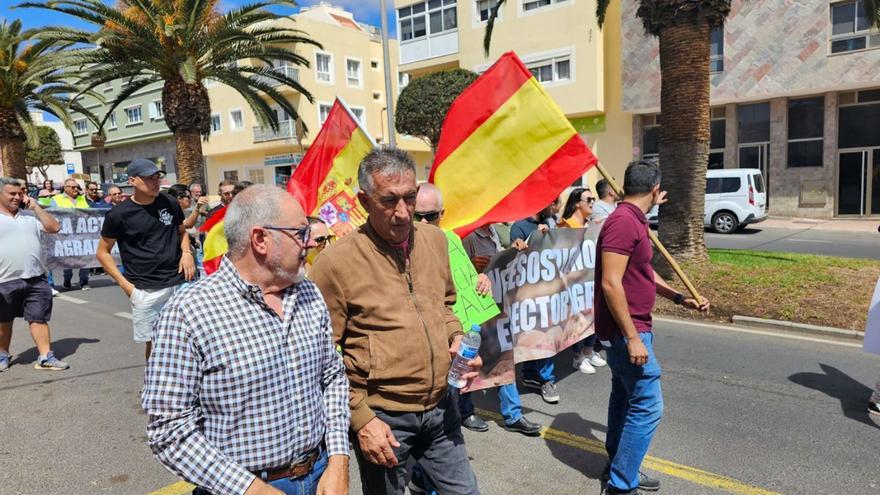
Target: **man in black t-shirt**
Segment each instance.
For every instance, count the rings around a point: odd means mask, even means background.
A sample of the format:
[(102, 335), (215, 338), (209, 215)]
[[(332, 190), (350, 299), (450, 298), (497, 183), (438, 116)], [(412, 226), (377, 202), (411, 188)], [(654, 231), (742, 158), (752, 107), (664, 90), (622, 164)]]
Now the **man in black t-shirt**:
[[(134, 332), (134, 341), (146, 343), (146, 359), (150, 356), (152, 327), (164, 305), (180, 285), (194, 277), (195, 269), (188, 236), (183, 225), (184, 215), (177, 201), (167, 194), (159, 192), (159, 179), (163, 173), (150, 160), (136, 159), (128, 165), (129, 182), (134, 186), (134, 194), (128, 199), (114, 206), (106, 215), (96, 256), (107, 273), (114, 278), (131, 301)], [(125, 272), (121, 273), (113, 261), (111, 250), (117, 242)]]

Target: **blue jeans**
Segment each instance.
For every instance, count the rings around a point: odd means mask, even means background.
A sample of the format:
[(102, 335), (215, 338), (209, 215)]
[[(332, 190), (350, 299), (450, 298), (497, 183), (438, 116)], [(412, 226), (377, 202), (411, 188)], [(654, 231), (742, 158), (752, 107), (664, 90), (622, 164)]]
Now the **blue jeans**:
[(619, 491), (635, 490), (638, 486), (639, 470), (663, 413), (663, 401), (660, 381), (661, 369), (653, 350), (654, 334), (650, 332), (638, 334), (650, 354), (645, 365), (639, 366), (630, 363), (625, 337), (618, 337), (611, 341), (611, 346), (606, 349), (607, 361), (612, 373), (612, 386), (608, 409), (608, 419), (606, 441), (606, 449), (610, 462), (610, 480), (608, 485)]
[[(519, 421), (522, 417), (522, 408), (519, 394), (515, 383), (497, 387), (500, 411), (506, 425), (510, 425)], [(459, 409), (462, 419), (474, 414), (475, 407), (470, 393), (459, 394)]]
[[(79, 286), (88, 285), (89, 280), (90, 268), (82, 268), (78, 270)], [(73, 275), (73, 269), (64, 269), (63, 274), (64, 284), (67, 285), (71, 283)]]
[(588, 349), (592, 351), (594, 345), (596, 340), (596, 335), (594, 334), (586, 338), (573, 344), (571, 348), (574, 353), (577, 354), (581, 353), (584, 349)]
[[(297, 479), (283, 478), (269, 482), (268, 484), (288, 495), (312, 495), (316, 494), (319, 481), (327, 466), (328, 460), (328, 456), (325, 449), (321, 454), (309, 473), (305, 476)], [(196, 488), (191, 495), (211, 495), (209, 492), (201, 488)]]
[(545, 358), (523, 363), (522, 369), (523, 379), (531, 379), (540, 381), (541, 383), (548, 382), (556, 383), (554, 372), (554, 363), (552, 358)]

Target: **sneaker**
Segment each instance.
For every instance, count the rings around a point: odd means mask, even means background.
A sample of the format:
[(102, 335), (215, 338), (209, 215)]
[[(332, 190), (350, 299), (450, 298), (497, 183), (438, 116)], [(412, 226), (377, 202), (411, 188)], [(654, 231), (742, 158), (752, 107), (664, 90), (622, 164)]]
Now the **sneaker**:
[(45, 358), (38, 358), (38, 361), (34, 365), (35, 370), (36, 369), (58, 371), (69, 369), (69, 365), (67, 363), (60, 360), (55, 357), (53, 352), (50, 351)]
[(572, 366), (577, 370), (583, 373), (588, 374), (595, 374), (596, 370), (591, 363), (589, 358), (588, 358), (582, 354), (577, 354), (573, 359)]
[[(868, 406), (868, 413), (876, 415), (880, 415), (880, 403), (871, 401)], [(1, 372), (3, 370), (1, 369), (0, 369)]]
[(66, 290), (70, 290), (72, 287), (71, 282), (67, 281), (63, 283), (63, 288)]
[(548, 381), (543, 383), (541, 387), (541, 391), (542, 399), (546, 402), (551, 404), (555, 404), (559, 402), (559, 395), (557, 387), (555, 383)]
[(594, 351), (589, 357), (588, 360), (592, 366), (597, 367), (603, 367), (607, 365), (607, 362), (602, 357), (599, 353)]
[(10, 356), (8, 353), (4, 352), (0, 352), (0, 372), (4, 372), (4, 371), (8, 370), (10, 363)]
[(533, 389), (539, 391), (541, 390), (543, 382), (539, 380), (530, 378), (523, 378), (522, 383), (523, 387)]
[(83, 291), (88, 291), (92, 288), (87, 284), (83, 284), (85, 285), (81, 285), (80, 288)]
[(462, 426), (472, 431), (479, 432), (485, 432), (489, 430), (488, 424), (481, 418), (475, 414), (471, 414), (465, 418), (463, 418), (461, 422)]
[(52, 289), (52, 296), (54, 297), (60, 294), (60, 293), (57, 289), (53, 288)]
[(407, 488), (408, 488), (410, 494), (413, 495), (422, 495), (426, 494), (426, 493), (425, 489), (419, 486), (412, 481), (410, 481)]
[(522, 434), (526, 436), (540, 436), (542, 426), (536, 423), (530, 422), (525, 417), (521, 417), (517, 422), (504, 426), (505, 430)]
[[(640, 471), (639, 472), (639, 484), (638, 489), (646, 491), (658, 491), (661, 485), (660, 480), (651, 477)], [(610, 464), (605, 467), (601, 476), (602, 483), (607, 483), (610, 479)], [(637, 491), (627, 492), (620, 492), (615, 490), (616, 491), (608, 491), (608, 493), (638, 493)], [(612, 486), (607, 488), (610, 490), (614, 490)]]

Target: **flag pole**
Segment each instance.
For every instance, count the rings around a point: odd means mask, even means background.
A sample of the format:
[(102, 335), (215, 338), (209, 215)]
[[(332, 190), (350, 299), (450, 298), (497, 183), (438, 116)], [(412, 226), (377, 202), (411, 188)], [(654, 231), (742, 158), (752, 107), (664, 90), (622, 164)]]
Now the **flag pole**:
[[(654, 232), (649, 227), (648, 232), (649, 238), (657, 249), (669, 264), (695, 300), (700, 301), (702, 297), (681, 268), (658, 238)], [(596, 167), (599, 172), (608, 182), (619, 198), (623, 198), (623, 191), (609, 173), (604, 168), (601, 163), (597, 163)]]
[(387, 121), (388, 135), (385, 141), (392, 147), (396, 146), (396, 135), (394, 121), (393, 90), (391, 68), (391, 61), (389, 47), (389, 36), (386, 6), (385, 0), (380, 0), (381, 22), (381, 34), (383, 50), (383, 64), (385, 91), (386, 107), (387, 111), (386, 115)]

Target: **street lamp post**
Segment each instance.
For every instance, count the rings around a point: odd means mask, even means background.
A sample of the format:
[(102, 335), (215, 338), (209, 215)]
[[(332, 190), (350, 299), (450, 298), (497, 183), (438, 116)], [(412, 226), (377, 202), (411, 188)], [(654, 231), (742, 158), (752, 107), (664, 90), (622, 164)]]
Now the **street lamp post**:
[(390, 57), (386, 4), (386, 0), (379, 0), (381, 20), (381, 32), (383, 49), (385, 88), (387, 115), (388, 142), (391, 147), (396, 146), (396, 134), (394, 124), (393, 92)]

